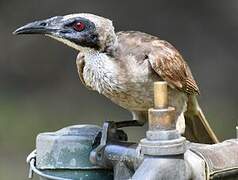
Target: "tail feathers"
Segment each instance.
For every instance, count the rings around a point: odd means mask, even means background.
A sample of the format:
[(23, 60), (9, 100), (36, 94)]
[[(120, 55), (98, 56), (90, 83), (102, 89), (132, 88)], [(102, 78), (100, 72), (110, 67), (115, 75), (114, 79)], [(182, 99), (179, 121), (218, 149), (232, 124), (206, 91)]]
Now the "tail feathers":
[(215, 134), (211, 128), (202, 111), (198, 103), (195, 95), (191, 95), (193, 96), (189, 96), (188, 104), (187, 106), (187, 110), (184, 115), (185, 115), (185, 122), (186, 124), (185, 133), (184, 133), (187, 139), (193, 142), (196, 142), (208, 144), (218, 143), (219, 141)]

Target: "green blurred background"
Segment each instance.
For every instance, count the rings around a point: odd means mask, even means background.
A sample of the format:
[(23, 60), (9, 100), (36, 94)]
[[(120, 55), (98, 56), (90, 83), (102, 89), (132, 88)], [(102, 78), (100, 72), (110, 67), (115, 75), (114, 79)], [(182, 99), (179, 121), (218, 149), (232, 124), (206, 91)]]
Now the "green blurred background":
[[(26, 157), (34, 148), (36, 135), (41, 132), (54, 131), (66, 126), (81, 123), (93, 123), (101, 125), (104, 120), (124, 120), (130, 118), (130, 114), (95, 92), (89, 91), (80, 83), (75, 64), (76, 51), (50, 39), (37, 36), (18, 37), (11, 34), (16, 28), (28, 22), (57, 15), (61, 15), (79, 12), (89, 12), (104, 16), (112, 19), (117, 30), (141, 30), (167, 40), (177, 47), (190, 66), (201, 90), (200, 102), (211, 124), (218, 136), (222, 139), (235, 137), (235, 127), (237, 123), (238, 91), (237, 71), (238, 67), (238, 1), (234, 0), (226, 1), (215, 0), (185, 1), (160, 0), (154, 1), (148, 0), (144, 1), (82, 0), (43, 0), (39, 1), (33, 0), (0, 0), (0, 7), (0, 129), (0, 180), (22, 180), (27, 179), (27, 166), (25, 162)], [(132, 128), (128, 129), (131, 139), (136, 140), (143, 136), (146, 129), (144, 126), (143, 131), (139, 128)]]

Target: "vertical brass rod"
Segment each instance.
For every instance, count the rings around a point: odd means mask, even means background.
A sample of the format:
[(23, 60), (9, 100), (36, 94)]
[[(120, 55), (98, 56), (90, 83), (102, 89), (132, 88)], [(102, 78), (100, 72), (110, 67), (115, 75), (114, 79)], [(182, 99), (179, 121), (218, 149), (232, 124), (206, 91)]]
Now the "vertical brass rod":
[(156, 109), (160, 109), (167, 108), (168, 106), (168, 93), (167, 82), (163, 81), (159, 81), (154, 83), (154, 106)]

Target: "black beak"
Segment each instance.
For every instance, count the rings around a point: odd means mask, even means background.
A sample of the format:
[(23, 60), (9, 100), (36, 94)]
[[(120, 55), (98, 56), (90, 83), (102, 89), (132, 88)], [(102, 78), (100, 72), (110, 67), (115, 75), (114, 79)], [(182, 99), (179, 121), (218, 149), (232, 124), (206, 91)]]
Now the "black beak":
[(43, 20), (41, 21), (36, 21), (28, 24), (19, 28), (13, 32), (14, 35), (27, 34), (50, 34), (56, 30), (57, 29), (55, 29), (51, 27), (50, 26), (47, 21)]

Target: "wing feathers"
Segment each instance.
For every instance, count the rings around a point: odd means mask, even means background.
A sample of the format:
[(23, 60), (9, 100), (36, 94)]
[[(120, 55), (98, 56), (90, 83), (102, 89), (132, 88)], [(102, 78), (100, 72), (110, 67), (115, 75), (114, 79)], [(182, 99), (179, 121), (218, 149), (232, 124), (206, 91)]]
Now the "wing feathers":
[(161, 77), (163, 79), (177, 88), (189, 94), (199, 94), (199, 90), (197, 85), (188, 66), (179, 53), (172, 45), (165, 41), (157, 40), (157, 43), (154, 43), (153, 49), (149, 57), (149, 60), (153, 69), (154, 69), (156, 73), (158, 73)]

